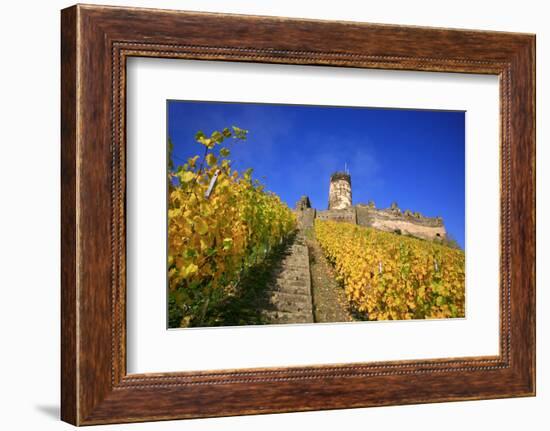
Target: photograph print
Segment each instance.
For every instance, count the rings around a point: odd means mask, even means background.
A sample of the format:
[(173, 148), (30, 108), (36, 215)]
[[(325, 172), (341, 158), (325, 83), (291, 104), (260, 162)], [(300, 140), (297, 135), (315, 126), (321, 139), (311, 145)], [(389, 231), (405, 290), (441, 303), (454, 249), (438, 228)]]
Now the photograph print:
[(167, 292), (168, 328), (211, 327), (245, 325), (298, 324), (465, 318), (465, 111), (452, 111), (168, 100), (167, 105)]

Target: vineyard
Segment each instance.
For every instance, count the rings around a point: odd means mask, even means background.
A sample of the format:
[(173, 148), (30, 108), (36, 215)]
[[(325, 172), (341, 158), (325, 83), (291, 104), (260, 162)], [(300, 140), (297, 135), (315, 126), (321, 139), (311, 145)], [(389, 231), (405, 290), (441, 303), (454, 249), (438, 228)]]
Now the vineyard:
[(208, 326), (224, 324), (223, 317), (215, 310), (222, 310), (225, 303), (239, 292), (242, 280), (269, 256), (270, 252), (293, 234), (296, 227), (295, 215), (275, 194), (267, 192), (259, 182), (253, 179), (251, 170), (240, 172), (234, 169), (229, 158), (231, 144), (240, 145), (246, 140), (247, 131), (236, 127), (213, 132), (209, 137), (199, 131), (195, 137), (200, 154), (188, 159), (184, 164), (175, 166), (170, 148), (168, 204), (168, 266), (169, 288), (169, 327)]
[(316, 238), (329, 261), (333, 266), (336, 278), (344, 287), (349, 308), (361, 319), (370, 320), (389, 320), (464, 317), (465, 287), (465, 256), (462, 250), (448, 247), (439, 243), (340, 222), (316, 220), (314, 229)]

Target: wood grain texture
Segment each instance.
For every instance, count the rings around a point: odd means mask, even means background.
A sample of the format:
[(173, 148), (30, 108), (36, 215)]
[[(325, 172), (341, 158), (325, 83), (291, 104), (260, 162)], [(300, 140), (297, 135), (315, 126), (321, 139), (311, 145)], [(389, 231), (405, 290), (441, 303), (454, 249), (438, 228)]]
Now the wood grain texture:
[[(78, 5), (62, 11), (62, 409), (62, 420), (79, 425), (119, 422), (356, 407), (534, 395), (535, 388), (535, 172), (534, 101), (535, 39), (533, 35), (230, 15)], [(126, 58), (136, 56), (350, 67), (494, 74), (500, 76), (501, 134), (501, 211), (500, 354), (496, 357), (445, 358), (430, 360), (257, 369), (126, 375), (125, 338), (125, 190)]]
[(76, 242), (76, 126), (76, 65), (77, 61), (76, 38), (77, 31), (76, 22), (76, 9), (72, 8), (62, 14), (61, 29), (61, 138), (62, 142), (61, 153), (61, 247), (62, 262), (61, 271), (61, 312), (62, 316), (61, 337), (61, 415), (62, 419), (71, 423), (76, 423), (78, 406), (77, 383), (78, 366), (77, 361), (77, 306), (76, 291), (77, 287), (76, 276)]

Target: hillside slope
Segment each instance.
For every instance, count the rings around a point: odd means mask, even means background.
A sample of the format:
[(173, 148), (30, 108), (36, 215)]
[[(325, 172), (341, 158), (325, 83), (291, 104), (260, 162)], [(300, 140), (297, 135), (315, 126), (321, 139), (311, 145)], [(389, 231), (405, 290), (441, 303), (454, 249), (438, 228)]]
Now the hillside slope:
[(359, 319), (370, 320), (392, 320), (464, 317), (465, 289), (465, 252), (439, 243), (381, 231), (348, 223), (315, 220), (315, 235), (329, 261), (333, 264), (337, 279), (343, 283), (349, 307)]

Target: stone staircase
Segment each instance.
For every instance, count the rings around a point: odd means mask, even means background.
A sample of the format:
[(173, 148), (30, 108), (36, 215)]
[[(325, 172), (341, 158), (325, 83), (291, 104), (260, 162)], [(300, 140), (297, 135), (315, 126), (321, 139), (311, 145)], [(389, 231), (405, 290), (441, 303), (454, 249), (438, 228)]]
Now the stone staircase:
[(286, 255), (275, 269), (273, 279), (268, 288), (268, 307), (263, 313), (269, 323), (277, 324), (314, 323), (313, 313), (308, 249), (302, 231), (298, 232)]

